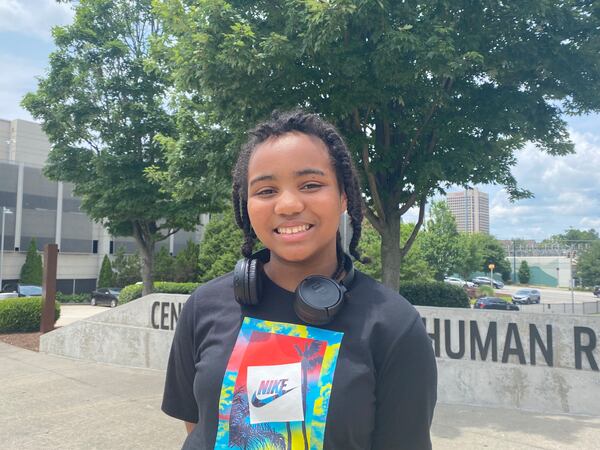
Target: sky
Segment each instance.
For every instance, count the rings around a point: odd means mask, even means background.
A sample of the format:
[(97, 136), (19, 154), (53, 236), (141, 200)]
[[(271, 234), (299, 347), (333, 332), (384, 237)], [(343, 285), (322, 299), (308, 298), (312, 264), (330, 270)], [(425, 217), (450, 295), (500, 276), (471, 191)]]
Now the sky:
[[(510, 202), (506, 193), (500, 186), (476, 186), (481, 190), (488, 193), (490, 200), (490, 233), (500, 239), (519, 238), (541, 240), (555, 234), (559, 234), (570, 228), (600, 230), (600, 114), (566, 118), (576, 153), (562, 157), (548, 156), (531, 145), (527, 145), (517, 153), (517, 163), (512, 171), (520, 187), (530, 190), (535, 198)], [(18, 119), (33, 120), (29, 113), (20, 107), (20, 101), (27, 92), (35, 90), (37, 84), (36, 77), (44, 75), (48, 66), (48, 56), (54, 48), (51, 32), (52, 27), (67, 25), (72, 21), (73, 13), (70, 6), (53, 0), (0, 0), (0, 118), (9, 120)], [(416, 211), (412, 210), (404, 216), (405, 221), (416, 220)]]

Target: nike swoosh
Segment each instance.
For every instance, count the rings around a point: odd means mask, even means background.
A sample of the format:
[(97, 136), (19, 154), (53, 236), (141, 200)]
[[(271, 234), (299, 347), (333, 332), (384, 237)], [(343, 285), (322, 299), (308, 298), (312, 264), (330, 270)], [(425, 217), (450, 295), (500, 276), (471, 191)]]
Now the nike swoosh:
[(276, 399), (281, 397), (291, 391), (297, 388), (298, 387), (296, 387), (287, 390), (285, 390), (280, 394), (276, 393), (269, 397), (262, 399), (258, 399), (255, 392), (252, 397), (251, 402), (254, 407), (259, 408), (264, 406), (270, 403)]

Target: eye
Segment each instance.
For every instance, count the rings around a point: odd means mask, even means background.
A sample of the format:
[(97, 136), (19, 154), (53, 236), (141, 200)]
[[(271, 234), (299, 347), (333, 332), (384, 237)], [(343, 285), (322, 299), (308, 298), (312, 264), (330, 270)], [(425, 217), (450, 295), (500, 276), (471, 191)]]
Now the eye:
[(311, 182), (304, 184), (301, 188), (302, 190), (306, 190), (310, 191), (319, 189), (323, 185), (318, 183), (313, 182)]
[(275, 190), (271, 188), (262, 188), (254, 193), (254, 195), (259, 196), (267, 196), (271, 195), (275, 193)]

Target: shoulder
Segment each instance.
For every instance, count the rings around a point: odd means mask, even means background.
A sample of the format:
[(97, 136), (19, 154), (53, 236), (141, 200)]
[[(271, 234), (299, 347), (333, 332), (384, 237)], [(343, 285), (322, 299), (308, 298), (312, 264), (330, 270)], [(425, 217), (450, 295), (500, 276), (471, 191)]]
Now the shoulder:
[(223, 296), (229, 295), (233, 295), (233, 272), (229, 272), (229, 273), (213, 279), (201, 285), (193, 291), (189, 298), (188, 303), (196, 303), (200, 302), (205, 303), (213, 299), (223, 298)]
[(370, 277), (362, 272), (357, 271), (355, 281), (350, 292), (353, 301), (369, 316), (382, 325), (388, 324), (394, 326), (396, 334), (403, 329), (411, 326), (420, 316), (418, 312), (413, 305), (408, 302), (402, 295)]

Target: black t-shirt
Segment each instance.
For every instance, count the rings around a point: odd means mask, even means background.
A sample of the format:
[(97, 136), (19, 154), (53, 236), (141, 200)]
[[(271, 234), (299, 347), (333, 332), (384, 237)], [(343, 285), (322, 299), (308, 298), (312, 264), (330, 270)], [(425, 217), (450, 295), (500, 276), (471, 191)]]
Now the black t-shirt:
[[(183, 444), (184, 449), (241, 448), (291, 448), (288, 442), (307, 439), (307, 448), (350, 450), (431, 449), (429, 431), (436, 401), (437, 371), (431, 343), (418, 313), (404, 298), (357, 270), (355, 279), (341, 311), (331, 323), (318, 327), (305, 327), (293, 311), (293, 293), (282, 289), (266, 277), (262, 299), (258, 306), (240, 306), (233, 298), (233, 275), (228, 274), (199, 287), (185, 304), (178, 321), (168, 365), (162, 410), (173, 417), (198, 424)], [(283, 370), (270, 377), (271, 370)]]

